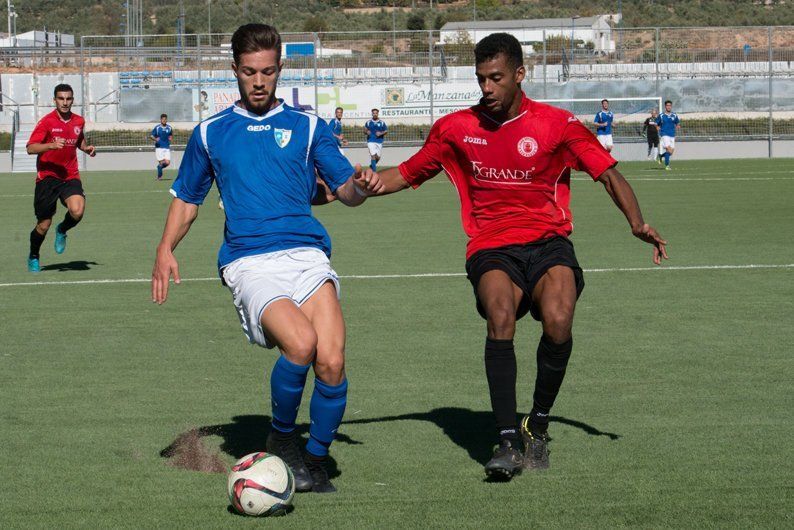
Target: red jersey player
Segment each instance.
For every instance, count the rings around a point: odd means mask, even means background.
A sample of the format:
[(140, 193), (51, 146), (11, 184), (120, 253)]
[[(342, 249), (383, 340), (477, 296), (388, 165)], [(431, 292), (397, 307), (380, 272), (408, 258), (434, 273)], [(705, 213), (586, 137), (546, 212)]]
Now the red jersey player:
[[(572, 349), (572, 327), (575, 304), (584, 286), (583, 275), (568, 236), (574, 227), (569, 206), (571, 169), (582, 170), (604, 185), (607, 192), (626, 217), (635, 236), (654, 246), (653, 261), (659, 265), (666, 256), (665, 242), (652, 227), (645, 223), (632, 188), (615, 168), (616, 162), (587, 128), (569, 112), (525, 98), (519, 86), (525, 75), (521, 46), (514, 36), (497, 32), (480, 41), (475, 48), (476, 75), (483, 95), (479, 105), (443, 117), (434, 124), (422, 149), (398, 167), (376, 174), (366, 174), (368, 194), (381, 195), (420, 185), (443, 170), (455, 186), (460, 197), (462, 221), (468, 240), (466, 270), (474, 289), (478, 312), (487, 320), (485, 367), (500, 443), (484, 470), (492, 479), (509, 479), (523, 469), (548, 468), (547, 428), (550, 410), (558, 393)], [(537, 352), (537, 372), (532, 409), (518, 427), (516, 423), (516, 361), (513, 344), (516, 321), (529, 312), (542, 323), (543, 333)], [(521, 453), (520, 437), (525, 443)]]
[(37, 154), (37, 174), (34, 197), (34, 207), (37, 223), (30, 235), (30, 253), (28, 259), (28, 271), (33, 272), (40, 272), (39, 252), (51, 224), (58, 200), (69, 209), (63, 220), (56, 228), (55, 251), (59, 254), (64, 252), (66, 243), (66, 232), (80, 222), (84, 213), (85, 199), (79, 173), (76, 151), (78, 148), (95, 157), (95, 147), (88, 144), (84, 137), (85, 119), (70, 111), (74, 101), (73, 90), (70, 85), (60, 84), (55, 87), (54, 96), (55, 110), (42, 118), (33, 131), (27, 145), (27, 154)]

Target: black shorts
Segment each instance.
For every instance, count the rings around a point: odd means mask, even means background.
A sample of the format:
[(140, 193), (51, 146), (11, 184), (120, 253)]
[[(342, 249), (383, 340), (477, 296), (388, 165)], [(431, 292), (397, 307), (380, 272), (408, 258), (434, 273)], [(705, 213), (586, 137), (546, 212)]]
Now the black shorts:
[(65, 207), (65, 200), (72, 195), (78, 195), (85, 196), (80, 178), (67, 180), (63, 180), (53, 177), (47, 177), (36, 183), (34, 195), (34, 211), (38, 221), (45, 219), (50, 219), (55, 215), (58, 199)]
[(516, 320), (521, 319), (529, 311), (535, 320), (541, 321), (539, 309), (532, 301), (532, 291), (539, 280), (548, 269), (557, 265), (565, 265), (573, 270), (576, 283), (577, 300), (584, 288), (583, 272), (577, 261), (572, 242), (565, 237), (557, 236), (550, 239), (526, 244), (511, 245), (490, 249), (481, 250), (470, 257), (466, 263), (467, 276), (473, 287), (478, 311), (483, 318), (487, 318), (476, 289), (480, 279), (486, 272), (493, 270), (503, 270), (524, 293), (516, 314)]
[(659, 147), (659, 138), (658, 136), (654, 137), (648, 136), (647, 138), (648, 146), (649, 148), (654, 147)]

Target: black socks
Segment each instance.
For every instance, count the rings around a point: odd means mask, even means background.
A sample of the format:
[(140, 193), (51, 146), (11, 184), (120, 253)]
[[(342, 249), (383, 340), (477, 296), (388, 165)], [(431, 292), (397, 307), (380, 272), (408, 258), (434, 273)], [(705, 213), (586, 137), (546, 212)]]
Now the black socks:
[(64, 220), (56, 228), (60, 233), (64, 234), (70, 229), (77, 225), (81, 220), (76, 220), (72, 217), (68, 211), (65, 215)]
[(29, 259), (38, 259), (40, 254), (40, 249), (42, 244), (45, 239), (45, 235), (40, 235), (34, 227), (30, 234), (30, 250)]
[(488, 382), (492, 407), (495, 417), (500, 439), (507, 439), (513, 441), (518, 440), (518, 434), (516, 418), (516, 383), (517, 373), (515, 352), (512, 338), (508, 340), (493, 339), (489, 337), (486, 341), (485, 350), (485, 360), (486, 374)]
[(539, 434), (545, 433), (548, 427), (549, 413), (559, 392), (561, 384), (564, 378), (566, 369), (572, 350), (572, 338), (561, 344), (555, 344), (544, 335), (540, 339), (537, 351), (537, 372), (533, 402), (533, 407), (530, 413), (530, 425), (533, 432)]

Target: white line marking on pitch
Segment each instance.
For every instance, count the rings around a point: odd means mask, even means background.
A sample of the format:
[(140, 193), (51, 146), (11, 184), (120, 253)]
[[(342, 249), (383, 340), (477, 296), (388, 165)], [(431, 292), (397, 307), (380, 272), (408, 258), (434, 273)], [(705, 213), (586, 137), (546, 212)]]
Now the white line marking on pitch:
[[(794, 263), (790, 264), (755, 264), (733, 265), (705, 265), (683, 266), (637, 267), (615, 268), (585, 268), (583, 272), (592, 273), (619, 272), (670, 271), (709, 270), (739, 270), (762, 269), (787, 269), (794, 268)], [(84, 280), (0, 283), (0, 287), (40, 286), (45, 285), (75, 285), (98, 284), (145, 283), (151, 282), (151, 278), (130, 278), (126, 279), (106, 279)], [(467, 274), (460, 272), (444, 273), (393, 274), (373, 275), (340, 275), (339, 279), (390, 279), (413, 278), (433, 278), (462, 277)], [(206, 277), (204, 278), (183, 278), (181, 282), (220, 281), (220, 277)]]
[[(98, 195), (128, 194), (158, 193), (169, 194), (169, 190), (130, 190), (128, 191), (105, 191), (89, 192), (85, 195), (90, 198), (91, 196)], [(0, 195), (0, 198), (22, 198), (33, 197), (33, 194), (21, 194), (17, 195)]]

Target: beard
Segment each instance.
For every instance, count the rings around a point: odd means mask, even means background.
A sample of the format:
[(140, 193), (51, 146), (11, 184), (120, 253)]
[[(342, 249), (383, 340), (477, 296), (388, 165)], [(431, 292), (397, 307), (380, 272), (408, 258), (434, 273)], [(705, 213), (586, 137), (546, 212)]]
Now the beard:
[(262, 115), (269, 111), (272, 107), (274, 102), (275, 96), (274, 92), (262, 91), (257, 91), (264, 93), (264, 98), (258, 94), (254, 95), (252, 91), (246, 92), (242, 84), (238, 82), (238, 89), (241, 96), (241, 101), (245, 109), (255, 114)]

